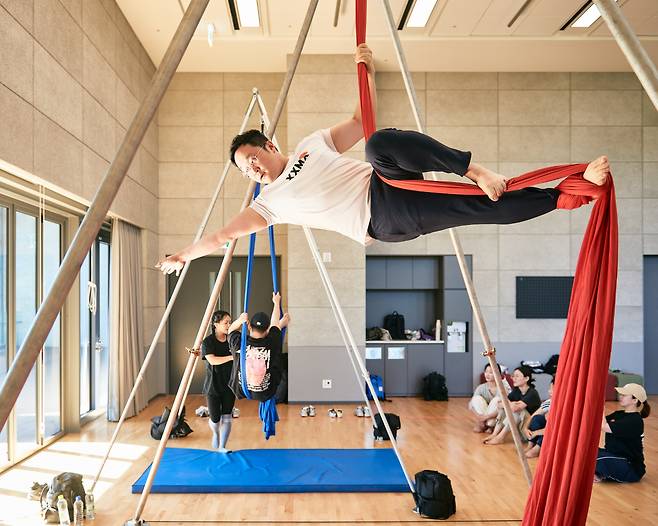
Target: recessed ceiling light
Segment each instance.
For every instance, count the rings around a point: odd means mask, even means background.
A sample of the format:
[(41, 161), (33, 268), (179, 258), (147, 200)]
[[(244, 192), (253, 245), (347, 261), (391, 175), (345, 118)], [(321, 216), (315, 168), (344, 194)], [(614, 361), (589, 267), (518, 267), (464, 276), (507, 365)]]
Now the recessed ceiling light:
[(406, 25), (410, 27), (420, 28), (425, 27), (434, 8), (438, 0), (416, 0)]
[(214, 42), (215, 28), (214, 24), (212, 23), (208, 23), (207, 30), (207, 35), (208, 43), (209, 47), (213, 47)]
[(237, 4), (240, 21), (240, 27), (259, 27), (259, 17), (257, 0), (237, 0)]
[[(579, 14), (576, 15), (575, 20), (571, 25), (571, 27), (578, 28), (588, 28), (595, 22), (600, 18), (601, 14), (597, 6), (590, 1), (589, 6), (585, 5)], [(614, 0), (617, 2), (619, 0)]]

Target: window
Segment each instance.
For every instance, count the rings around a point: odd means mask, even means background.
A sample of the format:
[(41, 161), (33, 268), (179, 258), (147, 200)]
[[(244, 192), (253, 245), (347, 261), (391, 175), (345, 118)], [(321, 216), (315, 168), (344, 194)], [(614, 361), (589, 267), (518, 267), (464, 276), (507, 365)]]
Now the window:
[[(0, 205), (0, 381), (4, 381), (7, 371), (24, 341), (33, 322), (38, 307), (52, 286), (62, 259), (63, 249), (63, 227), (65, 218), (26, 203), (11, 201), (4, 196)], [(62, 339), (61, 320), (58, 316), (18, 398), (6, 425), (0, 434), (0, 468), (15, 463), (36, 450), (62, 430), (61, 416), (62, 396)]]
[(109, 331), (110, 303), (110, 237), (107, 231), (102, 230), (81, 267), (80, 281), (80, 414), (83, 415), (91, 411), (106, 409), (108, 396), (108, 372), (110, 335)]

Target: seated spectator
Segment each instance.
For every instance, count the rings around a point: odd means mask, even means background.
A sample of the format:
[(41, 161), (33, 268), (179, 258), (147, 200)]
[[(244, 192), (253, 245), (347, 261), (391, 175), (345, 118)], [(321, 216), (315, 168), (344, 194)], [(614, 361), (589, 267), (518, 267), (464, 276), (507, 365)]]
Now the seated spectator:
[[(495, 378), (490, 364), (487, 364), (484, 369), (485, 383), (479, 385), (475, 390), (468, 407), (474, 413), (475, 423), (473, 431), (479, 433), (486, 432), (491, 433), (495, 425), (498, 413), (498, 403), (500, 400), (500, 395), (495, 382)], [(508, 394), (511, 389), (506, 379), (502, 377), (503, 384)], [(502, 376), (501, 366), (497, 364), (499, 370)]]
[[(508, 396), (513, 413), (514, 423), (512, 424), (521, 428), (528, 417), (530, 413), (534, 413), (540, 406), (541, 400), (532, 380), (532, 372), (527, 366), (520, 366), (514, 370), (512, 376), (514, 387)], [(506, 418), (502, 402), (501, 400), (498, 411), (497, 421), (491, 436), (484, 440), (484, 444), (495, 445), (503, 443), (510, 429), (510, 424)]]
[(527, 458), (534, 458), (539, 456), (542, 442), (549, 412), (555, 379), (554, 376), (549, 385), (549, 398), (540, 404), (540, 407), (531, 416), (527, 426), (524, 431), (524, 436), (529, 440), (528, 447), (525, 454)]
[(644, 425), (643, 421), (650, 413), (650, 408), (644, 388), (638, 384), (631, 383), (621, 387), (615, 388), (619, 395), (619, 405), (623, 408), (603, 417), (602, 429), (605, 433), (605, 448), (599, 448), (596, 462), (594, 482), (609, 480), (617, 482), (638, 482), (646, 473), (643, 450)]

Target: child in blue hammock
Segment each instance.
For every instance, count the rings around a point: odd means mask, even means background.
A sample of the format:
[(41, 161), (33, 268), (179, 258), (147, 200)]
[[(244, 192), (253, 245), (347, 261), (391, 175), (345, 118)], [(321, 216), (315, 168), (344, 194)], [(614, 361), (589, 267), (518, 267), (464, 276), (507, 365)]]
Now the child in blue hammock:
[(233, 367), (229, 385), (231, 389), (238, 398), (246, 398), (242, 388), (242, 376), (240, 356), (241, 348), (241, 330), (243, 323), (247, 322), (248, 332), (246, 348), (246, 383), (250, 398), (262, 402), (268, 400), (274, 396), (282, 377), (280, 358), (282, 351), (282, 342), (281, 331), (290, 323), (290, 316), (286, 312), (281, 318), (281, 297), (279, 293), (274, 293), (272, 297), (273, 309), (270, 317), (265, 312), (256, 312), (249, 321), (248, 313), (243, 313), (230, 325), (228, 340), (230, 350), (233, 356)]

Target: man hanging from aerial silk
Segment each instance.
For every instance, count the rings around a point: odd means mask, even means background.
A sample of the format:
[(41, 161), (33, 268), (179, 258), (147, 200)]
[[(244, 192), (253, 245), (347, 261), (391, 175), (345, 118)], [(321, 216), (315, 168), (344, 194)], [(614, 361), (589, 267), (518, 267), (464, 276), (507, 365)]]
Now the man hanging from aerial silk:
[[(233, 138), (230, 158), (243, 175), (264, 184), (259, 197), (223, 227), (160, 262), (159, 266), (164, 273), (179, 271), (187, 261), (209, 254), (229, 241), (265, 229), (268, 225), (288, 223), (335, 231), (365, 245), (372, 239), (388, 242), (406, 241), (422, 235), (457, 226), (479, 224), (511, 224), (534, 218), (559, 208), (572, 207), (560, 189), (525, 188), (516, 190), (507, 186), (507, 178), (472, 161), (470, 152), (449, 147), (431, 137), (414, 131), (385, 129), (375, 132), (366, 143), (366, 163), (343, 154), (363, 138), (361, 108), (358, 104), (354, 116), (330, 128), (319, 130), (302, 139), (290, 156), (280, 152), (270, 140), (258, 130), (251, 130)], [(473, 181), (472, 195), (422, 192), (423, 172), (445, 172), (457, 174)], [(609, 170), (607, 157), (601, 157), (588, 164), (582, 176), (594, 186), (605, 185)], [(372, 52), (365, 43), (356, 49), (355, 62), (366, 64), (373, 107), (376, 100)], [(395, 184), (408, 185), (411, 180), (422, 185), (414, 189), (398, 188)]]

